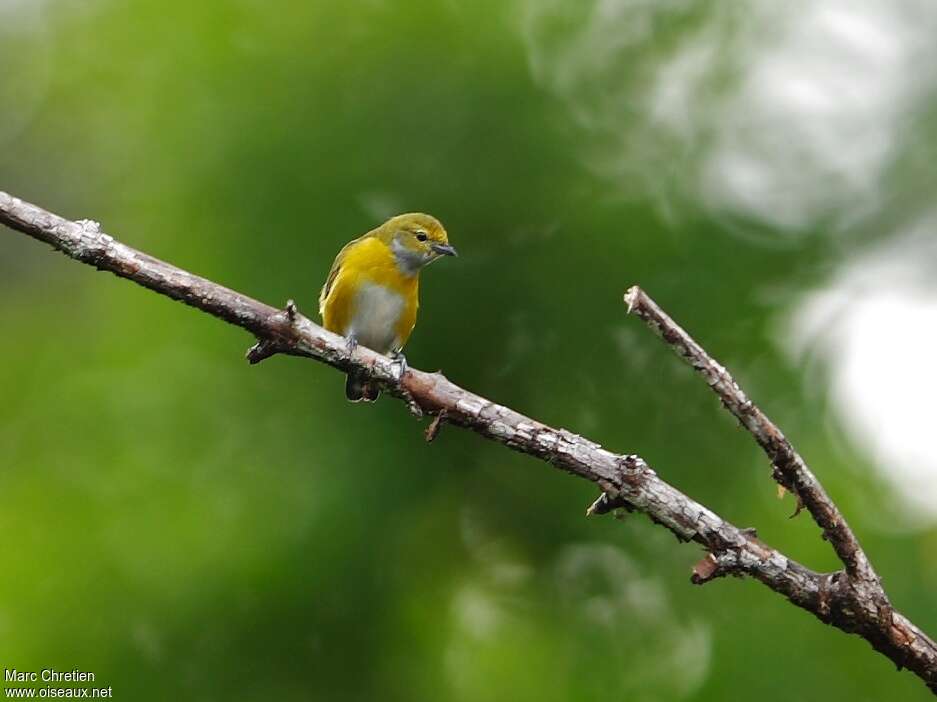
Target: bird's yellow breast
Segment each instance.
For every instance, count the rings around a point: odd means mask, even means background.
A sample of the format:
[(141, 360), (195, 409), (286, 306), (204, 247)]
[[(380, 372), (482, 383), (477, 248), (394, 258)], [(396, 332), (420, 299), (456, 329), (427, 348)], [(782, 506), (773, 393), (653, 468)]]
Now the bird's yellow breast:
[(325, 328), (345, 336), (354, 335), (360, 343), (382, 353), (403, 348), (415, 324), (418, 305), (418, 276), (402, 273), (390, 248), (378, 238), (366, 236), (351, 242), (339, 253), (320, 298), (320, 310)]

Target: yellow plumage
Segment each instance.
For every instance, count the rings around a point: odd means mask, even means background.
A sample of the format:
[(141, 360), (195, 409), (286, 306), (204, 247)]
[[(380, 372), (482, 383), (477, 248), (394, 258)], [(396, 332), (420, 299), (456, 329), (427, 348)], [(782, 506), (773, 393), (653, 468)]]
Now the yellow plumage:
[[(359, 343), (381, 353), (399, 354), (414, 328), (418, 307), (419, 274), (423, 267), (444, 255), (456, 255), (455, 249), (449, 245), (446, 231), (434, 217), (419, 213), (412, 213), (392, 218), (376, 229), (349, 243), (337, 255), (320, 296), (320, 310), (325, 328), (348, 338), (350, 347)], [(364, 378), (350, 374), (346, 388), (348, 399), (374, 401), (380, 392)]]
[(391, 249), (379, 239), (372, 237), (365, 237), (356, 240), (344, 247), (336, 260), (338, 267), (328, 289), (320, 301), (320, 310), (325, 328), (346, 336), (357, 311), (357, 294), (364, 284), (372, 284), (386, 289), (400, 295), (404, 302), (397, 320), (387, 319), (388, 326), (393, 328), (396, 343), (386, 348), (373, 348), (383, 354), (405, 345), (415, 324), (417, 317), (419, 277), (403, 275), (397, 265)]

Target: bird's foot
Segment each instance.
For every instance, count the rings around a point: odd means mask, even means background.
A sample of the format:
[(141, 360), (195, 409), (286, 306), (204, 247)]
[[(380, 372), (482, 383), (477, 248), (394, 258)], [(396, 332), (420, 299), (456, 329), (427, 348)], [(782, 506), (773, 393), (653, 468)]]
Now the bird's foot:
[(350, 335), (346, 337), (346, 349), (349, 355), (352, 355), (357, 348), (359, 344), (357, 339), (354, 335)]
[(395, 379), (399, 382), (408, 370), (408, 364), (405, 355), (399, 351), (394, 351), (389, 355), (393, 362), (393, 371)]
[(402, 380), (408, 369), (406, 358), (401, 351), (395, 350), (388, 354), (392, 362), (392, 374), (394, 379), (397, 384), (397, 390), (402, 398), (405, 400), (411, 413), (419, 419), (423, 416), (422, 408), (409, 391), (402, 385)]

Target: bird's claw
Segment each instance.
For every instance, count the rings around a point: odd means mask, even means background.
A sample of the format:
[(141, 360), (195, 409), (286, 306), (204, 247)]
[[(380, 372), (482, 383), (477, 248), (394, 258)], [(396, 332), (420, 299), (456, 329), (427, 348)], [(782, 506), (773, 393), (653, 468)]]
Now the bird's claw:
[(358, 341), (356, 337), (351, 335), (346, 338), (346, 349), (349, 355), (354, 353), (358, 346)]
[(401, 381), (408, 370), (408, 366), (406, 358), (402, 352), (398, 350), (394, 350), (388, 354), (392, 363), (392, 373), (394, 380), (397, 384), (397, 388), (400, 394), (406, 402), (412, 414), (418, 418), (423, 416), (422, 408), (408, 390), (403, 386)]
[(408, 370), (408, 366), (406, 358), (402, 352), (392, 352), (391, 357), (393, 364), (393, 371), (395, 379), (399, 382)]

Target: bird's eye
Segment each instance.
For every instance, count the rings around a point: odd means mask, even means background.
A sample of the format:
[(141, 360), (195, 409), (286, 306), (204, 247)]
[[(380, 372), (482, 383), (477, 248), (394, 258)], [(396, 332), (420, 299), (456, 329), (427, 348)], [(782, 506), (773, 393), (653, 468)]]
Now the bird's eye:
[(425, 241), (429, 238), (428, 237), (427, 233), (421, 231), (416, 234), (416, 238), (421, 242)]

